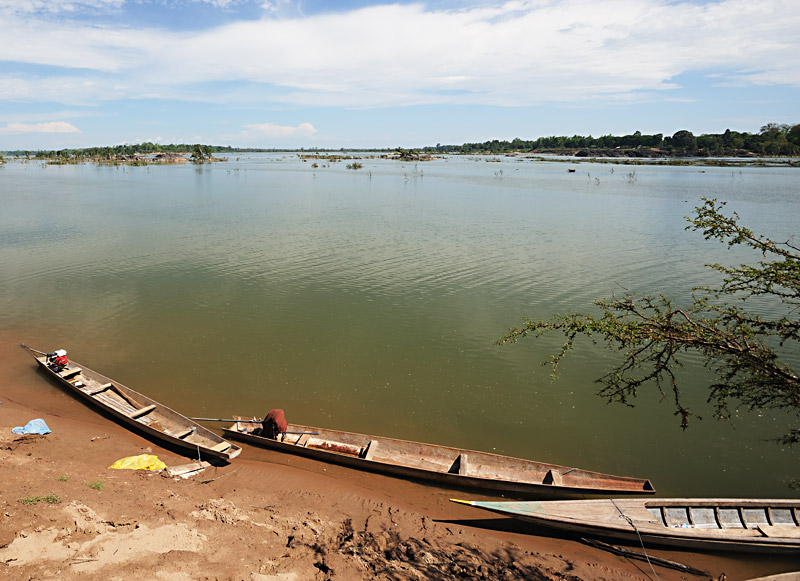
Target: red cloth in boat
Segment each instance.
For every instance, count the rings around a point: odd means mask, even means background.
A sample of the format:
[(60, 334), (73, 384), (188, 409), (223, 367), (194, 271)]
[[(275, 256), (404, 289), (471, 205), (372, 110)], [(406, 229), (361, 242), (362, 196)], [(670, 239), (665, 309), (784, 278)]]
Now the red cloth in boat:
[(287, 432), (288, 424), (285, 418), (284, 410), (280, 409), (271, 409), (262, 423), (262, 436), (273, 439), (277, 439), (278, 434)]

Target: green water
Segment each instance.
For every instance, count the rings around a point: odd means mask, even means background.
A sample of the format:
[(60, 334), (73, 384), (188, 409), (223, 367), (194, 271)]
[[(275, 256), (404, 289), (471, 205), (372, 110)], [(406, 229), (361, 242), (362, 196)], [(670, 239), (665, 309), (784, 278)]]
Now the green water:
[(606, 404), (594, 395), (594, 382), (613, 360), (613, 353), (585, 342), (567, 361), (554, 384), (540, 365), (560, 344), (557, 337), (500, 347), (492, 341), (524, 318), (591, 309), (591, 300), (632, 290), (686, 297), (686, 288), (718, 280), (704, 262), (737, 263), (750, 257), (685, 230), (685, 220), (702, 196), (725, 199), (750, 227), (782, 240), (800, 232), (800, 172), (785, 168), (634, 167), (532, 161), (512, 158), (452, 158), (417, 164), (366, 158), (358, 171), (321, 160), (317, 168), (291, 154), (247, 154), (211, 166), (149, 167), (46, 166), (13, 161), (0, 168), (0, 325), (19, 330), (30, 345), (42, 349), (66, 348), (74, 359), (190, 416), (262, 415), (273, 406), (285, 408), (289, 421), (497, 452), (631, 476), (651, 478), (661, 496), (792, 496), (786, 480), (799, 477), (796, 453), (763, 440), (781, 434), (789, 424), (781, 414), (739, 414), (733, 426), (714, 421), (705, 402), (706, 371), (691, 358), (680, 376), (691, 407), (706, 418), (684, 431), (659, 393), (643, 392), (634, 409)]

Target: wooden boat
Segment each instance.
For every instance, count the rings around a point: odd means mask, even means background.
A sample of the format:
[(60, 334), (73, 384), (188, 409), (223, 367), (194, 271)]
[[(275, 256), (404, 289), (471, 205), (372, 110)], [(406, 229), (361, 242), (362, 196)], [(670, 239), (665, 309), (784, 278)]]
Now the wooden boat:
[(203, 459), (215, 458), (228, 461), (236, 457), (241, 451), (240, 447), (229, 442), (217, 434), (163, 405), (74, 361), (70, 362), (68, 367), (60, 370), (50, 360), (47, 353), (35, 350), (23, 345), (34, 357), (43, 369), (71, 392), (90, 402), (117, 418), (123, 423), (170, 445), (191, 452), (193, 457)]
[(649, 480), (615, 476), (573, 468), (482, 452), (294, 424), (289, 424), (287, 432), (279, 441), (253, 434), (260, 426), (260, 420), (235, 416), (232, 426), (223, 429), (225, 435), (254, 445), (359, 469), (410, 478), (431, 481), (453, 487), (489, 491), (514, 493), (526, 496), (582, 498), (587, 496), (653, 494), (655, 490)]
[(680, 499), (612, 499), (565, 501), (523, 502), (505, 501), (501, 502), (453, 500), (453, 501), (569, 533), (602, 537), (640, 543), (675, 546), (688, 549), (745, 551), (771, 553), (800, 553), (800, 500), (720, 499)]

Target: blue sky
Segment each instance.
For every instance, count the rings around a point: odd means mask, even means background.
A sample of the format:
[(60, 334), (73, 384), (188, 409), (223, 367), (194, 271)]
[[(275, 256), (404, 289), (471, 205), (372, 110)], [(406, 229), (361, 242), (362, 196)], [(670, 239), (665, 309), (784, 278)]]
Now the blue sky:
[(150, 141), (160, 143), (197, 142), (244, 147), (403, 147), (575, 134), (673, 133), (684, 128), (699, 134), (731, 130), (757, 132), (766, 122), (800, 124), (800, 2), (796, 0), (449, 0), (438, 2), (351, 0), (0, 0), (0, 150), (81, 147)]

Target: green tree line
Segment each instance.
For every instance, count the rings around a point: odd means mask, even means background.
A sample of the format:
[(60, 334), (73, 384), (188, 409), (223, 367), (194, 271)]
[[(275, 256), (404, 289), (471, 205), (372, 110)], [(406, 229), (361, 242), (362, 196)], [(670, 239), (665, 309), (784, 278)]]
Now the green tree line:
[(480, 143), (465, 143), (461, 145), (438, 145), (423, 149), (429, 153), (457, 153), (466, 154), (489, 153), (497, 154), (519, 152), (607, 149), (640, 150), (657, 150), (667, 155), (703, 156), (736, 156), (747, 155), (770, 156), (794, 156), (800, 154), (800, 125), (769, 123), (761, 128), (758, 133), (739, 132), (728, 129), (724, 133), (695, 135), (689, 130), (679, 130), (671, 136), (665, 136), (661, 133), (649, 135), (637, 131), (633, 134), (620, 136), (608, 135), (598, 137), (586, 136), (552, 136), (529, 140), (517, 138), (510, 141), (493, 140)]

